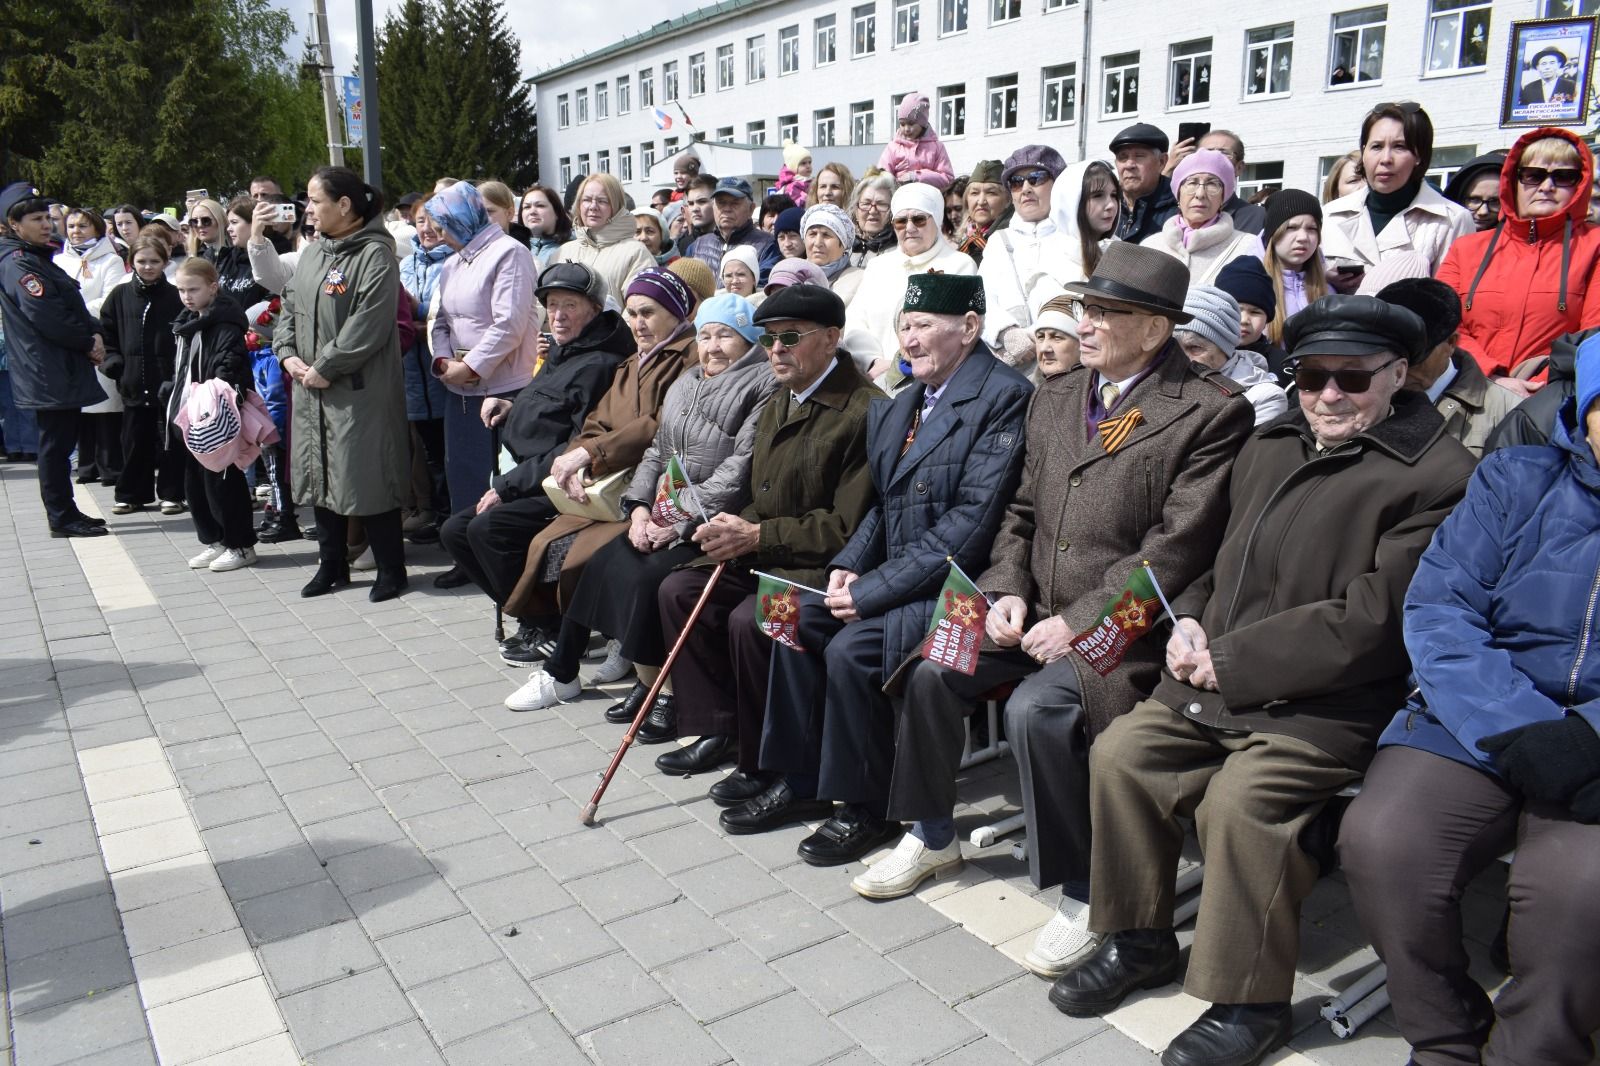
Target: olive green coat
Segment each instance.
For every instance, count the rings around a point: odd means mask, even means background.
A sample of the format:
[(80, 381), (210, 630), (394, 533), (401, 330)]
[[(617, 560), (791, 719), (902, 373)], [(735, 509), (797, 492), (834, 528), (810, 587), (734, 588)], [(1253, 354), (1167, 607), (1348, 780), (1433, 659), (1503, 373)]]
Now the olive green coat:
[(293, 391), (290, 442), (291, 483), (296, 503), (326, 508), (340, 515), (374, 515), (400, 508), (409, 471), (409, 441), (397, 318), (399, 275), (393, 239), (378, 216), (348, 237), (313, 241), (303, 249), (292, 280), (283, 295), (281, 314), (274, 332), (274, 353), (281, 362), (297, 356), (330, 382), (328, 389), (309, 389), (284, 377)]

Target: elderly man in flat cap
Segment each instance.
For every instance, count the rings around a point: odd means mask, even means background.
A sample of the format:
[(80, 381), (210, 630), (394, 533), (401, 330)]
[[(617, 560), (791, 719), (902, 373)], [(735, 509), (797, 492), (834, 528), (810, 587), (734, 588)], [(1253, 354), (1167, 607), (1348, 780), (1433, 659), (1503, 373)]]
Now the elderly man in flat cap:
[(1332, 796), (1361, 777), (1389, 718), (1406, 698), (1410, 665), (1400, 629), (1406, 588), (1435, 528), (1462, 498), (1474, 464), (1425, 395), (1401, 391), (1409, 364), (1425, 352), (1425, 326), (1413, 312), (1367, 296), (1325, 296), (1291, 319), (1286, 329), (1300, 408), (1260, 429), (1239, 455), (1228, 492), (1227, 529), (1213, 569), (1171, 602), (1179, 623), (1166, 648), (1166, 671), (1152, 696), (1110, 726), (1091, 752), (1093, 839), (1091, 928), (1106, 937), (1094, 955), (1056, 981), (1049, 998), (1063, 1012), (1084, 1018), (1110, 1011), (1131, 991), (1172, 981), (1180, 965), (1172, 920), (1175, 869), (1184, 832), (1179, 818), (1194, 818), (1206, 861), (1206, 880), (1185, 982), (1186, 992), (1213, 1004), (1164, 1051), (1163, 1066), (1252, 1066), (1289, 1038), (1301, 902), (1315, 883), (1319, 865), (1301, 846), (1301, 832)]
[(926, 878), (958, 870), (962, 861), (952, 816), (965, 717), (980, 696), (1004, 684), (1021, 681), (1006, 705), (1007, 734), (1019, 764), (1032, 876), (1040, 887), (1063, 885), (1061, 905), (1027, 957), (1027, 966), (1044, 975), (1058, 974), (1093, 947), (1086, 920), (1089, 874), (1088, 749), (1095, 736), (1152, 690), (1159, 676), (1160, 645), (1153, 639), (1133, 643), (1122, 662), (1102, 676), (1069, 646), (1074, 635), (1092, 629), (1135, 571), (1148, 559), (1166, 588), (1181, 591), (1211, 566), (1226, 517), (1226, 487), (1233, 462), (1252, 425), (1251, 409), (1237, 384), (1191, 364), (1173, 338), (1173, 326), (1183, 321), (1188, 271), (1166, 254), (1117, 241), (1109, 246), (1093, 277), (1067, 286), (1083, 299), (1077, 318), (1081, 363), (1039, 385), (1030, 409), (1023, 476), (977, 584), (991, 598), (986, 643), (971, 677), (923, 660), (910, 670), (899, 700), (898, 732), (888, 816), (917, 822), (895, 851), (856, 879), (852, 887), (870, 899), (908, 895)]
[[(1057, 181), (1067, 166), (1058, 152), (1046, 145), (1027, 145), (1010, 154), (1001, 176), (1010, 191), (1014, 213), (1009, 225), (987, 241), (984, 260), (979, 267), (990, 309), (986, 319), (985, 340), (998, 348), (1031, 349), (1031, 323), (1046, 302), (1063, 293), (1063, 282), (1081, 280), (1085, 275), (1074, 237), (1069, 235), (1056, 205), (1077, 202), (1077, 189), (1062, 188), (1060, 197), (1055, 196)], [(1081, 183), (1081, 171), (1074, 171)]]
[(951, 558), (974, 573), (986, 563), (994, 535), (1020, 477), (1025, 416), (1032, 387), (1026, 378), (997, 359), (980, 338), (985, 304), (983, 283), (974, 276), (923, 274), (910, 277), (900, 317), (900, 342), (916, 384), (868, 409), (867, 457), (878, 499), (845, 548), (830, 563), (826, 597), (802, 596), (799, 624), (801, 651), (779, 647), (774, 656), (759, 774), (735, 774), (712, 788), (713, 799), (730, 806), (720, 821), (730, 834), (758, 832), (802, 819), (831, 816), (819, 830), (799, 844), (800, 857), (813, 865), (832, 866), (852, 862), (901, 834), (901, 826), (886, 819), (894, 730), (893, 709), (882, 685), (897, 666), (915, 654), (929, 627)]
[[(684, 646), (673, 673), (678, 734), (699, 738), (656, 759), (657, 767), (670, 774), (706, 772), (735, 754), (740, 772), (756, 773), (774, 642), (757, 626), (757, 569), (813, 588), (826, 580), (826, 566), (839, 554), (873, 503), (876, 494), (867, 462), (866, 421), (869, 402), (884, 395), (863, 376), (848, 352), (838, 347), (846, 312), (840, 297), (822, 286), (794, 284), (767, 298), (754, 316), (780, 388), (768, 400), (757, 423), (750, 470), (752, 501), (738, 514), (718, 513), (692, 535), (711, 563), (729, 563)], [(710, 570), (699, 565), (675, 573), (663, 583), (658, 597), (668, 645), (677, 640), (708, 581)]]

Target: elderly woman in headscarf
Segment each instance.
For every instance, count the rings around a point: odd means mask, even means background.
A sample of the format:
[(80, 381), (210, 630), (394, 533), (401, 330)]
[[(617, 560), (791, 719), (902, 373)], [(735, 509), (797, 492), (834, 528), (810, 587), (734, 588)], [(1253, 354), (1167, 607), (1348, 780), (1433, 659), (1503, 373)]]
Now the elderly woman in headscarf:
[[(511, 398), (532, 379), (536, 358), (538, 323), (533, 296), (538, 271), (527, 244), (509, 235), (489, 218), (480, 193), (468, 182), (459, 182), (440, 191), (427, 201), (423, 209), (443, 240), (456, 254), (445, 262), (439, 274), (432, 334), (432, 371), (452, 394), (445, 406), (445, 461), (452, 513), (475, 507), (488, 490), (493, 457), (491, 432), (479, 416), (484, 397)], [(458, 566), (435, 579), (437, 587), (448, 588), (466, 584), (471, 578)]]
[(942, 191), (930, 185), (914, 182), (904, 185), (894, 194), (891, 206), (891, 226), (899, 237), (899, 246), (885, 251), (869, 263), (855, 298), (848, 308), (844, 344), (861, 368), (871, 367), (874, 379), (896, 366), (900, 350), (897, 321), (909, 279), (914, 273), (977, 274), (977, 267), (970, 257), (952, 247), (942, 235), (943, 203)]
[(1164, 223), (1161, 231), (1141, 241), (1142, 245), (1156, 248), (1180, 260), (1189, 268), (1191, 286), (1212, 284), (1223, 267), (1240, 255), (1262, 256), (1265, 250), (1258, 235), (1235, 231), (1231, 217), (1221, 208), (1233, 195), (1236, 177), (1232, 161), (1225, 153), (1212, 149), (1200, 149), (1179, 163), (1170, 176), (1179, 211)]
[(635, 238), (635, 219), (624, 210), (624, 194), (619, 180), (609, 173), (593, 173), (584, 178), (576, 190), (573, 205), (574, 228), (573, 239), (562, 247), (555, 257), (557, 262), (582, 262), (594, 268), (604, 279), (612, 295), (625, 292), (631, 279), (642, 270), (657, 265), (654, 254)]
[(964, 221), (957, 235), (957, 247), (981, 266), (983, 255), (988, 239), (994, 232), (1007, 226), (1013, 212), (1009, 191), (1003, 180), (1004, 163), (1000, 160), (982, 160), (974, 167), (963, 194), (964, 208)]
[(800, 225), (807, 259), (822, 270), (829, 286), (848, 308), (858, 290), (865, 273), (863, 268), (853, 265), (849, 253), (856, 240), (856, 228), (844, 211), (831, 203), (823, 202), (806, 209)]

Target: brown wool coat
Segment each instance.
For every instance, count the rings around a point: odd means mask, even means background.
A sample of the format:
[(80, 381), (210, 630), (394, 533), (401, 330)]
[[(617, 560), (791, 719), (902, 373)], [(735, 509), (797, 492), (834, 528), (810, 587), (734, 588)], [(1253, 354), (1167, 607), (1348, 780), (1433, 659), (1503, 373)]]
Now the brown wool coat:
[[(990, 596), (1017, 595), (1030, 605), (1029, 625), (1051, 615), (1061, 615), (1075, 634), (1090, 630), (1136, 568), (1148, 559), (1168, 596), (1174, 596), (1211, 567), (1227, 518), (1227, 488), (1234, 459), (1253, 426), (1253, 411), (1240, 386), (1219, 375), (1195, 368), (1171, 341), (1160, 364), (1125, 396), (1114, 414), (1137, 407), (1145, 419), (1115, 452), (1107, 455), (1098, 438), (1087, 440), (1086, 417), (1093, 373), (1082, 365), (1046, 381), (1035, 393), (1027, 424), (1027, 445), (1022, 482), (996, 537), (988, 569), (976, 582)], [(1121, 664), (1103, 679), (1074, 652), (1069, 658), (1077, 672), (1091, 737), (1148, 695), (1158, 682), (1165, 646), (1157, 633), (1133, 642)]]

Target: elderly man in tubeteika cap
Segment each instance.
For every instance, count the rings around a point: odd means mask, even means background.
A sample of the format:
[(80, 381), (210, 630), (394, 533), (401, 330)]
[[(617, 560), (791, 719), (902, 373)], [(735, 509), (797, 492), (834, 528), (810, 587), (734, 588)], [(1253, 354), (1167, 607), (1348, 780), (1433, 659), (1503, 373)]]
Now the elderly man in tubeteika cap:
[[(1001, 176), (1010, 191), (1014, 213), (1009, 225), (986, 242), (984, 261), (979, 265), (990, 309), (986, 318), (985, 339), (990, 345), (1012, 347), (1007, 335), (1014, 331), (1021, 345), (1028, 345), (1031, 322), (1045, 303), (1063, 293), (1063, 283), (1084, 278), (1081, 258), (1052, 204), (1056, 181), (1067, 165), (1057, 151), (1044, 145), (1027, 145), (1010, 154)], [(1064, 190), (1061, 200), (1077, 201)]]
[[(684, 645), (673, 674), (678, 733), (699, 739), (658, 757), (656, 767), (673, 774), (704, 772), (736, 753), (740, 772), (756, 772), (774, 642), (756, 626), (757, 579), (752, 568), (813, 587), (825, 580), (827, 564), (841, 551), (876, 497), (866, 456), (866, 416), (870, 400), (883, 397), (839, 345), (846, 310), (837, 295), (820, 286), (804, 284), (783, 288), (763, 302), (755, 316), (779, 388), (766, 403), (756, 428), (750, 471), (752, 502), (739, 514), (718, 513), (693, 533), (710, 561), (729, 563)], [(663, 583), (659, 596), (664, 635), (669, 644), (677, 639), (709, 578), (709, 570), (701, 566), (676, 572)]]
[(1134, 571), (1148, 559), (1167, 589), (1181, 591), (1210, 567), (1226, 516), (1225, 490), (1233, 461), (1252, 425), (1251, 409), (1236, 383), (1190, 363), (1173, 338), (1173, 326), (1182, 321), (1188, 274), (1175, 258), (1118, 241), (1110, 245), (1091, 279), (1067, 286), (1083, 300), (1078, 319), (1081, 364), (1040, 384), (1030, 409), (1022, 482), (1009, 504), (978, 587), (992, 598), (986, 642), (972, 677), (923, 661), (912, 666), (901, 693), (889, 817), (917, 821), (895, 852), (858, 877), (852, 887), (872, 899), (910, 894), (926, 878), (958, 869), (962, 861), (952, 816), (964, 718), (981, 695), (1007, 682), (1021, 681), (1007, 704), (1007, 734), (1019, 763), (1032, 876), (1040, 887), (1063, 885), (1062, 904), (1026, 959), (1034, 971), (1053, 976), (1093, 946), (1086, 924), (1089, 872), (1088, 749), (1095, 736), (1155, 686), (1161, 648), (1154, 640), (1134, 643), (1122, 663), (1102, 676), (1069, 647), (1074, 635), (1093, 628)]
[(1301, 903), (1315, 882), (1319, 866), (1300, 846), (1300, 833), (1331, 797), (1361, 776), (1390, 717), (1406, 698), (1410, 667), (1400, 627), (1408, 582), (1436, 527), (1462, 497), (1474, 464), (1423, 394), (1400, 391), (1409, 363), (1425, 353), (1425, 325), (1412, 311), (1368, 297), (1330, 295), (1290, 319), (1285, 334), (1293, 356), (1300, 408), (1258, 430), (1233, 464), (1226, 533), (1212, 569), (1171, 602), (1180, 622), (1166, 649), (1166, 671), (1152, 697), (1110, 726), (1091, 753), (1093, 839), (1091, 928), (1106, 937), (1094, 955), (1056, 981), (1049, 997), (1061, 1011), (1077, 1017), (1104, 1014), (1133, 990), (1163, 984), (1178, 972), (1178, 945), (1172, 930), (1173, 876), (1184, 832), (1178, 820), (1193, 816), (1206, 859), (1206, 883), (1187, 971), (1185, 991), (1213, 1004), (1165, 1050), (1164, 1066), (1251, 1066), (1288, 1039)]
[(830, 563), (826, 598), (807, 593), (800, 602), (799, 641), (805, 651), (781, 647), (774, 654), (759, 774), (737, 773), (712, 788), (713, 799), (730, 806), (720, 821), (729, 833), (755, 833), (798, 820), (832, 815), (817, 832), (799, 844), (800, 858), (819, 867), (848, 864), (901, 834), (901, 826), (886, 819), (895, 716), (882, 684), (900, 663), (916, 653), (931, 620), (951, 559), (972, 572), (987, 561), (992, 540), (1020, 476), (1025, 416), (1032, 387), (1026, 378), (997, 359), (980, 338), (985, 302), (983, 283), (975, 276), (920, 274), (909, 280), (900, 317), (900, 339), (916, 383), (891, 401), (874, 401), (867, 415), (867, 459), (878, 498), (846, 546)]

